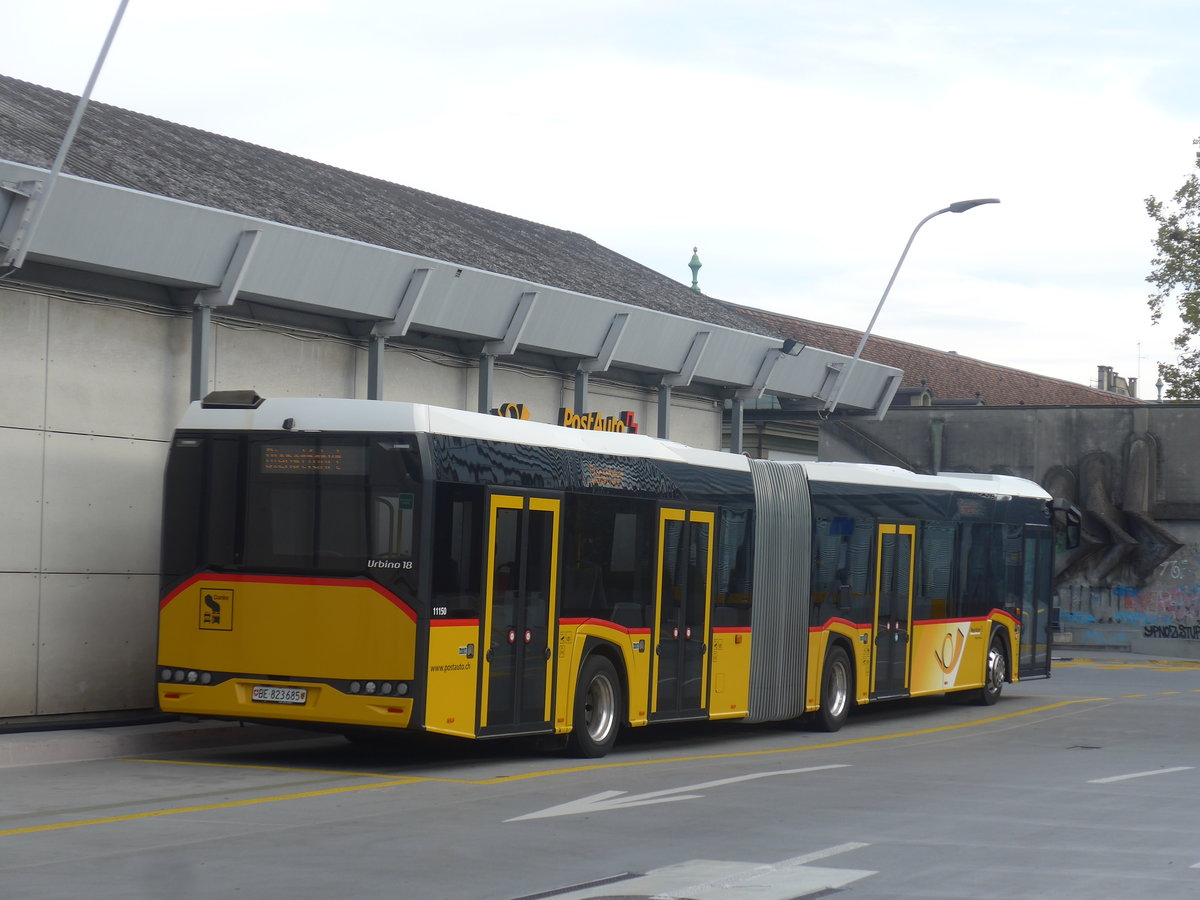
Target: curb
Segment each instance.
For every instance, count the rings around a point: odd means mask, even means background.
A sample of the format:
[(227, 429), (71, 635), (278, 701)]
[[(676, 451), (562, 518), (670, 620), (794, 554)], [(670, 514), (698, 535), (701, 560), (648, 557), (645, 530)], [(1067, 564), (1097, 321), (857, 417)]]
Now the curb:
[(281, 727), (243, 724), (236, 722), (170, 722), (144, 725), (19, 733), (0, 735), (0, 768), (81, 761), (210, 747), (217, 747), (318, 737), (312, 732)]

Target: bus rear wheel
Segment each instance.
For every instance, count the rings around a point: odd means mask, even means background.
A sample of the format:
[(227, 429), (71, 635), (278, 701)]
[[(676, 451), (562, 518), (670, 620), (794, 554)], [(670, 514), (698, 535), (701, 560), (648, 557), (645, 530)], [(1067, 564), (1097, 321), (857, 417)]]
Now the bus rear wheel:
[(620, 682), (613, 664), (604, 655), (592, 654), (582, 667), (577, 685), (573, 716), (573, 726), (568, 746), (572, 755), (585, 758), (599, 758), (607, 754), (614, 744), (620, 729), (623, 705)]
[(987, 659), (984, 686), (968, 694), (970, 701), (976, 705), (987, 706), (993, 705), (998, 701), (1007, 678), (1008, 666), (1003, 644), (1000, 638), (996, 637), (992, 640)]
[(848, 655), (842, 647), (835, 645), (827, 652), (822, 674), (820, 700), (820, 707), (813, 715), (811, 720), (814, 727), (818, 730), (826, 732), (837, 732), (848, 718), (852, 697), (853, 678)]

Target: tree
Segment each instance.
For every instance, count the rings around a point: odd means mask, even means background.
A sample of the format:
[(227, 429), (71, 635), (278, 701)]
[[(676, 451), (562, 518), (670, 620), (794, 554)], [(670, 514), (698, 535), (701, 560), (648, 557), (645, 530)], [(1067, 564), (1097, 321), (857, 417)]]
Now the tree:
[[(1146, 199), (1147, 212), (1158, 226), (1151, 274), (1146, 279), (1156, 289), (1148, 299), (1153, 323), (1161, 322), (1164, 305), (1171, 301), (1176, 304), (1183, 329), (1172, 341), (1180, 356), (1175, 365), (1160, 363), (1159, 374), (1165, 385), (1165, 396), (1170, 399), (1200, 398), (1200, 349), (1190, 347), (1192, 339), (1200, 333), (1200, 178), (1193, 172), (1167, 204), (1151, 196)], [(1196, 168), (1200, 171), (1200, 150), (1196, 155)], [(1200, 137), (1192, 142), (1200, 146)]]

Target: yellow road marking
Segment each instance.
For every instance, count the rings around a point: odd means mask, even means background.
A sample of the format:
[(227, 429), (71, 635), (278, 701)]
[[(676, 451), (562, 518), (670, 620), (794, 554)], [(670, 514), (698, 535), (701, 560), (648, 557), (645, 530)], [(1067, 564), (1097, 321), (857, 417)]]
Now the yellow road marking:
[(910, 731), (783, 748), (594, 764), (478, 780), (458, 780), (417, 776), (399, 777), (390, 774), (335, 772), (290, 767), (240, 766), (236, 764), (128, 758), (130, 762), (151, 762), (178, 765), (194, 765), (294, 772), (312, 775), (355, 775), (386, 780), (363, 784), (186, 807), (180, 807), (85, 820), (79, 820), (0, 830), (0, 837), (5, 837), (140, 820), (163, 816), (193, 813), (334, 795), (356, 791), (401, 786), (419, 783), (450, 783), (477, 786), (489, 786), (562, 774), (663, 764), (765, 756), (835, 748), (934, 734), (1005, 721), (1082, 703), (1103, 702), (1111, 698), (1096, 697), (1067, 700), (1026, 710), (970, 721)]
[(1055, 660), (1053, 668), (1062, 668), (1088, 666), (1104, 669), (1149, 668), (1163, 669), (1169, 671), (1194, 671), (1200, 668), (1200, 661), (1154, 659), (1130, 661), (1099, 660), (1086, 657), (1082, 657), (1069, 660)]
[(140, 820), (162, 816), (182, 814), (248, 806), (269, 802), (309, 798), (355, 791), (408, 784), (421, 779), (403, 778), (384, 783), (376, 783), (310, 791), (262, 798), (256, 798), (195, 806), (174, 808), (92, 819), (47, 824), (0, 831), (0, 837), (61, 830), (80, 827)]
[[(379, 773), (366, 771), (332, 770), (282, 766), (254, 765), (205, 761), (161, 759), (142, 757), (118, 757), (119, 761), (150, 763), (170, 765), (227, 768), (246, 770), (297, 773), (306, 775), (339, 776), (382, 779), (394, 779), (398, 777), (393, 773)], [(402, 776), (409, 782), (422, 782), (476, 785), (488, 783), (475, 780), (443, 778), (423, 776)]]
[[(315, 770), (311, 768), (214, 762), (204, 761), (157, 759), (140, 757), (119, 757), (118, 761), (157, 763), (174, 765), (225, 768), (235, 768), (240, 770), (257, 771), (291, 772), (309, 775), (316, 774), (336, 776), (361, 776), (365, 774), (361, 771)], [(371, 773), (370, 777), (377, 777), (394, 778), (394, 775), (385, 775), (379, 776)]]

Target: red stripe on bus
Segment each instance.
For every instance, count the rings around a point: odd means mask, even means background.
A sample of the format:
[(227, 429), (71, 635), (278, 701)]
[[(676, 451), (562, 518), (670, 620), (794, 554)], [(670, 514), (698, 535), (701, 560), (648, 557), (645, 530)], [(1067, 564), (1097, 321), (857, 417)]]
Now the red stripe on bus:
[(1019, 624), (1019, 621), (1010, 613), (1005, 610), (994, 609), (986, 615), (981, 616), (958, 618), (947, 618), (923, 620), (914, 620), (913, 625), (964, 624), (974, 622), (987, 622), (993, 617), (1001, 617), (1009, 619), (1015, 624)]
[(809, 633), (817, 633), (828, 630), (831, 625), (838, 624), (857, 630), (871, 630), (872, 624), (856, 624), (841, 618), (833, 618), (821, 625), (817, 626), (809, 626)]
[(566, 625), (579, 626), (587, 624), (603, 626), (621, 632), (629, 634), (649, 634), (651, 629), (643, 626), (639, 627), (622, 626), (610, 620), (592, 617), (584, 618), (560, 618), (560, 625)]
[[(994, 616), (1008, 619), (1015, 625), (1019, 625), (1019, 620), (1006, 610), (993, 609), (987, 615), (972, 617), (931, 619), (927, 620), (912, 620), (913, 627), (918, 626), (952, 624), (967, 624), (973, 622), (989, 622)], [(872, 630), (874, 626), (870, 623), (862, 624), (856, 624), (842, 618), (835, 618), (829, 620), (821, 625), (809, 626), (809, 633), (817, 633), (828, 630), (830, 626), (836, 623), (858, 630)]]
[(307, 586), (321, 586), (367, 588), (372, 590), (399, 609), (402, 613), (415, 622), (417, 618), (416, 613), (405, 601), (376, 583), (365, 579), (327, 578), (292, 576), (257, 575), (214, 573), (205, 573), (193, 576), (173, 590), (160, 601), (160, 611), (183, 592), (201, 581), (219, 582), (273, 584), (289, 584)]
[(429, 624), (433, 627), (466, 626), (478, 627), (480, 623), (480, 619), (431, 619)]

